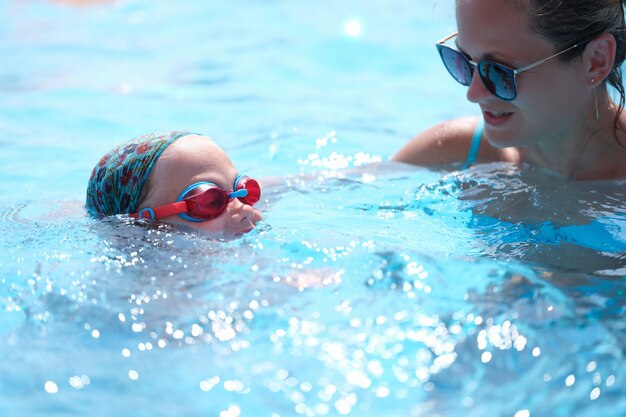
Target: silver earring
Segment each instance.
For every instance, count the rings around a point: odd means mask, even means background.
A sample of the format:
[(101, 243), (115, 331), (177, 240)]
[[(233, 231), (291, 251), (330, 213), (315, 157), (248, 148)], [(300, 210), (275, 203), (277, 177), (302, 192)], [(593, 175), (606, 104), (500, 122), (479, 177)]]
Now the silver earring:
[[(598, 104), (597, 91), (597, 87), (594, 87), (594, 94), (595, 104), (596, 116), (596, 120), (599, 120), (599, 113)], [(595, 83), (595, 79), (593, 78), (590, 80), (592, 84)]]

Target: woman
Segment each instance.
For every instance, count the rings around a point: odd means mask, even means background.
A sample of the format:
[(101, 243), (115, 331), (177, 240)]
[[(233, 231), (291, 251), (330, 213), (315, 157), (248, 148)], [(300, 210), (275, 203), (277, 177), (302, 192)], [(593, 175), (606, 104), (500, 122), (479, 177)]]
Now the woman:
[[(501, 161), (515, 163), (528, 163), (553, 172), (562, 177), (581, 180), (626, 178), (626, 116), (623, 112), (624, 92), (621, 69), (626, 53), (626, 32), (622, 0), (456, 0), (458, 32), (445, 38), (436, 45), (448, 71), (460, 83), (468, 86), (467, 99), (479, 105), (482, 111), (482, 119), (464, 118), (444, 122), (418, 135), (393, 157), (398, 161), (421, 165), (446, 164), (465, 161), (465, 167), (474, 162)], [(619, 100), (616, 105), (609, 93), (609, 85), (617, 92)]]

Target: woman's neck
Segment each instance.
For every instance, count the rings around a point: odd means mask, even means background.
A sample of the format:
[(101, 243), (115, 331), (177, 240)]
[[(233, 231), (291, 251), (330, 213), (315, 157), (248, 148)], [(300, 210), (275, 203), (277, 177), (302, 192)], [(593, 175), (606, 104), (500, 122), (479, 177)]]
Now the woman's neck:
[[(595, 100), (593, 107), (581, 123), (556, 136), (519, 149), (519, 162), (527, 162), (546, 169), (564, 178), (580, 180), (626, 178), (626, 132), (620, 128), (615, 129), (615, 119), (617, 112), (617, 107), (611, 100), (606, 91), (602, 95), (598, 92), (598, 119), (596, 120)], [(621, 114), (618, 126), (626, 125)]]

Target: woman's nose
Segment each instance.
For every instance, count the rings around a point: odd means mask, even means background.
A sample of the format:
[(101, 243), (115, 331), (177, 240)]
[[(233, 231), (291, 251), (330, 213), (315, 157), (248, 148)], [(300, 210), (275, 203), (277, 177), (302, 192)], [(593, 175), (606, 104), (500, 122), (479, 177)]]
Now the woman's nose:
[(473, 72), (472, 79), (467, 91), (467, 97), (468, 101), (473, 103), (477, 103), (487, 97), (493, 97), (493, 95), (486, 87), (483, 81), (480, 76), (479, 72), (476, 67)]

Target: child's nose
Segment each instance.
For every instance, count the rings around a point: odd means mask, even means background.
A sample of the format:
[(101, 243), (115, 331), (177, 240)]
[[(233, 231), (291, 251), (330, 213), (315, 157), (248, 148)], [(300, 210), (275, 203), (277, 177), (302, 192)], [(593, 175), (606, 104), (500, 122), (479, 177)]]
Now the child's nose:
[(236, 224), (249, 225), (252, 220), (254, 214), (254, 210), (252, 206), (243, 203), (237, 199), (231, 201), (228, 207), (231, 221)]

